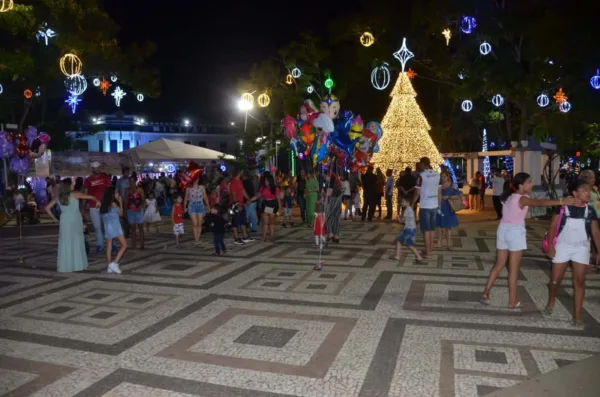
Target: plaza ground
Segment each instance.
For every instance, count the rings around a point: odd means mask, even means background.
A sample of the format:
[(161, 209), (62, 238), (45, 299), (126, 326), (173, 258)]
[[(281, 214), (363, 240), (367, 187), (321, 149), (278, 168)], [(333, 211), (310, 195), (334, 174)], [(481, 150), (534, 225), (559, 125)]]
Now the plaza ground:
[(325, 396), (329, 397), (520, 396), (559, 396), (558, 385), (568, 385), (569, 396), (586, 396), (584, 389), (594, 383), (598, 391), (597, 366), (600, 349), (600, 274), (589, 275), (583, 317), (585, 329), (571, 327), (572, 291), (569, 273), (560, 293), (553, 316), (543, 316), (550, 266), (540, 249), (546, 222), (528, 222), (528, 246), (519, 277), (520, 310), (507, 310), (506, 272), (491, 293), (491, 307), (477, 303), (494, 260), (496, 223), (491, 212), (460, 215), (461, 225), (455, 232), (453, 251), (437, 251), (425, 264), (416, 264), (412, 255), (405, 255), (400, 262), (389, 260), (399, 227), (396, 223), (342, 222), (341, 242), (323, 250), (325, 269), (321, 272), (311, 271), (320, 254), (313, 244), (312, 231), (306, 227), (278, 228), (277, 244), (258, 242), (236, 247), (227, 236), (228, 256), (212, 257), (211, 236), (203, 236), (201, 248), (191, 248), (191, 233), (186, 234), (182, 248), (177, 250), (168, 224), (148, 235), (145, 251), (127, 251), (121, 265), (123, 275), (106, 274), (104, 256), (92, 254), (88, 271), (76, 274), (56, 274), (57, 226), (51, 225), (24, 227), (23, 264), (17, 263), (21, 253), (15, 228), (0, 228), (0, 396), (72, 397), (129, 396), (159, 397), (222, 396), (258, 397)]

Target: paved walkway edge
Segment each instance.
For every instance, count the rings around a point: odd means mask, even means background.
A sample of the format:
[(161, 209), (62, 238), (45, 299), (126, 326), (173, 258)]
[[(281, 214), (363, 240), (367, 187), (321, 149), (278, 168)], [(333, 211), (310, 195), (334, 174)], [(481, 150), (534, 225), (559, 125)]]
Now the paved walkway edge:
[(512, 387), (507, 388), (487, 394), (485, 397), (562, 397), (566, 396), (579, 397), (598, 397), (600, 392), (600, 377), (598, 377), (600, 365), (600, 355), (594, 356), (577, 362), (556, 370), (529, 379)]

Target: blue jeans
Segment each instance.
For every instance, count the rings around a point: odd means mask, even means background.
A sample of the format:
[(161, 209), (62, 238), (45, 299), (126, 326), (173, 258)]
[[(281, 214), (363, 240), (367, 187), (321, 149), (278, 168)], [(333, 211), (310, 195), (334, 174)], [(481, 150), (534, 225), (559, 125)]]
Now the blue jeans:
[(90, 216), (94, 229), (96, 240), (96, 247), (104, 248), (104, 236), (102, 230), (102, 219), (99, 208), (90, 208)]
[(421, 232), (431, 232), (436, 230), (437, 220), (437, 214), (438, 208), (431, 209), (427, 209), (421, 208), (419, 213), (419, 217)]
[(306, 221), (306, 200), (304, 196), (299, 194), (298, 194), (296, 198), (296, 201), (300, 208), (300, 210), (302, 221), (304, 224)]
[(257, 205), (256, 201), (252, 201), (254, 202), (247, 203), (245, 206), (246, 210), (246, 216), (248, 221), (250, 225), (250, 230), (254, 231), (258, 230), (258, 218), (256, 209)]
[(216, 254), (220, 254), (222, 250), (223, 253), (227, 252), (226, 251), (226, 249), (224, 241), (224, 233), (220, 232), (214, 232), (213, 235), (213, 240)]

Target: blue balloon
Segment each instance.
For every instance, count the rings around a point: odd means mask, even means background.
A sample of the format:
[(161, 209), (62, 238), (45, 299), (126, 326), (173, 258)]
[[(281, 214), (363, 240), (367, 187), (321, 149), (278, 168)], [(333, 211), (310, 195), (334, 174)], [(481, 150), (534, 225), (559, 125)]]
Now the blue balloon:
[(334, 131), (331, 133), (330, 138), (333, 143), (342, 150), (351, 158), (353, 157), (356, 144), (360, 141), (360, 137), (353, 140), (350, 139), (349, 133), (351, 128), (353, 117), (353, 113), (347, 110), (342, 112), (339, 118), (334, 120)]

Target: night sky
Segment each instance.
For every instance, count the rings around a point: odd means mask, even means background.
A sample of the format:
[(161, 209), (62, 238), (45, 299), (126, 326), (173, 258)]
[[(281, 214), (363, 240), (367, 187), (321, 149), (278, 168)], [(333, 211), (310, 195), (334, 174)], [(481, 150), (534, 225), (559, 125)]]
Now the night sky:
[(215, 123), (226, 123), (240, 117), (235, 105), (239, 97), (236, 88), (237, 80), (247, 78), (251, 65), (271, 56), (276, 56), (279, 48), (298, 37), (301, 32), (309, 31), (320, 36), (326, 41), (326, 32), (329, 21), (342, 12), (356, 11), (360, 6), (358, 0), (320, 2), (318, 7), (309, 10), (308, 3), (296, 2), (269, 3), (257, 1), (210, 1), (210, 8), (205, 1), (174, 2), (164, 1), (156, 2), (157, 6), (151, 6), (147, 0), (105, 0), (106, 10), (122, 28), (120, 42), (151, 40), (158, 45), (158, 52), (152, 63), (161, 70), (161, 98), (146, 100), (141, 108), (149, 119), (177, 120), (186, 117), (196, 122)]

